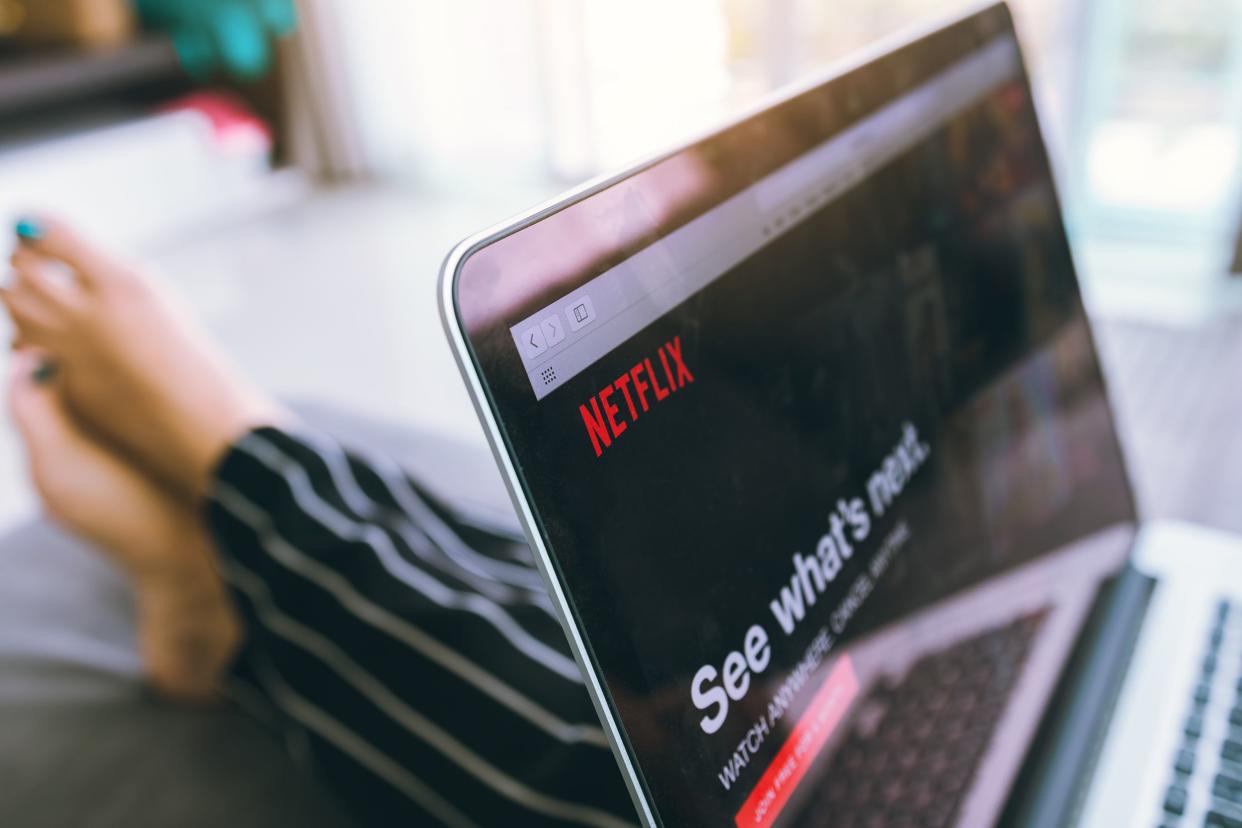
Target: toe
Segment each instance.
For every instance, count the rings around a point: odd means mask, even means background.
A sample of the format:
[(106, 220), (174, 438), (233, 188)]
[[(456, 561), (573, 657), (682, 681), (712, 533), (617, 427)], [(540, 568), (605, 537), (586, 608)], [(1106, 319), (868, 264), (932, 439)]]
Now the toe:
[(84, 508), (89, 511), (90, 502), (81, 500), (80, 493), (98, 489), (101, 479), (95, 464), (80, 462), (90, 449), (90, 444), (68, 413), (54, 381), (55, 373), (37, 351), (25, 350), (14, 355), (8, 383), (8, 407), (24, 445), (31, 483), (38, 494), (48, 518), (72, 529), (81, 522)]
[(54, 440), (63, 435), (69, 424), (66, 412), (53, 384), (54, 370), (41, 353), (31, 349), (24, 349), (13, 353), (10, 364), (8, 384), (8, 399), (10, 413), (28, 447), (35, 448)]
[(34, 346), (50, 347), (55, 343), (60, 326), (57, 321), (59, 315), (37, 296), (26, 290), (7, 288), (2, 288), (0, 292), (0, 302), (10, 317), (21, 341)]
[(64, 267), (52, 260), (26, 247), (21, 247), (11, 256), (11, 263), (18, 278), (14, 286), (15, 290), (29, 292), (48, 305), (55, 308), (66, 309), (74, 305), (80, 294), (80, 288), (72, 282), (71, 274), (64, 273)]
[(36, 218), (25, 219), (19, 223), (19, 235), (24, 246), (38, 254), (65, 263), (75, 270), (84, 284), (89, 286), (126, 270), (122, 265), (64, 221), (48, 216), (40, 216)]

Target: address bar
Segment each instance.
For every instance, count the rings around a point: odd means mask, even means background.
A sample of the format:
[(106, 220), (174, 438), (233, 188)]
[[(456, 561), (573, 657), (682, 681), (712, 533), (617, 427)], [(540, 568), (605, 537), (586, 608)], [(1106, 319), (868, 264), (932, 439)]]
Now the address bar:
[(536, 398), (541, 399), (658, 318), (815, 211), (865, 180), (870, 174), (919, 143), (1017, 72), (1020, 65), (1016, 44), (1005, 37), (979, 50), (907, 95), (871, 115), (650, 246), (510, 328)]

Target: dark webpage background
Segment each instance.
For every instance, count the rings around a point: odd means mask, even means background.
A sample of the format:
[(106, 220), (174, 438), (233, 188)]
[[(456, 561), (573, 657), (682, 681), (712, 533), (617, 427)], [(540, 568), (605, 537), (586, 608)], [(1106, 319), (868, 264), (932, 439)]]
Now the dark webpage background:
[[(495, 388), (503, 424), (563, 578), (660, 810), (667, 824), (732, 824), (733, 816), (783, 739), (769, 737), (740, 785), (726, 794), (715, 777), (743, 734), (897, 520), (907, 520), (913, 536), (841, 639), (843, 643), (952, 592), (1134, 515), (1106, 408), (1045, 158), (1024, 83), (1015, 80), (924, 143), (721, 278), (537, 404), (528, 385)], [(931, 446), (931, 456), (805, 620), (786, 638), (767, 606), (790, 579), (793, 553), (811, 554), (838, 498), (865, 495), (867, 477), (896, 445), (908, 420)], [(578, 407), (676, 335), (695, 381), (639, 418), (597, 460)], [(690, 699), (689, 680), (702, 664), (719, 665), (755, 622), (773, 639), (772, 664), (716, 735), (705, 735)], [(1039, 492), (1009, 495), (988, 489), (999, 472), (1005, 480), (1040, 479)], [(1041, 425), (1052, 458), (1014, 450), (1018, 439)], [(1006, 374), (1008, 391), (992, 392)]]

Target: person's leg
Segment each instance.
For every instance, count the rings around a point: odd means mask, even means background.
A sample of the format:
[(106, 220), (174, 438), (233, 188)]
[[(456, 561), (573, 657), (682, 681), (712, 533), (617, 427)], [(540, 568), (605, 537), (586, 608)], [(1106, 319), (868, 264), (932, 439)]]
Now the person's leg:
[[(381, 754), (397, 758), (414, 777), (385, 776), (440, 821), (491, 824), (610, 826), (633, 823), (633, 810), (563, 634), (540, 591), (520, 582), (535, 571), (463, 546), (454, 526), (438, 519), (416, 485), (343, 450), (325, 436), (263, 428), (239, 440), (221, 466), (208, 514), (216, 537), (228, 552), (225, 571), (262, 640), (262, 659), (252, 665), (280, 705), (317, 737), (333, 742), (332, 725), (320, 720), (323, 713), (339, 715)], [(386, 775), (381, 765), (367, 764), (375, 774)], [(369, 752), (352, 758), (371, 764)]]
[[(16, 262), (24, 276), (5, 298), (23, 338), (50, 351), (64, 375), (64, 393), (95, 430), (133, 453), (187, 496), (204, 496), (223, 571), (249, 624), (245, 663), (288, 717), (305, 730), (326, 773), (349, 789), (346, 795), (378, 819), (397, 806), (446, 824), (621, 825), (633, 823), (633, 810), (564, 638), (532, 569), (475, 550), (413, 483), (385, 464), (347, 455), (330, 439), (259, 425), (288, 424), (279, 409), (243, 388), (214, 357), (207, 366), (187, 329), (169, 323), (165, 304), (149, 286), (113, 290), (108, 283), (118, 271), (107, 269), (82, 276), (83, 268), (115, 268), (76, 241), (62, 249), (57, 241), (73, 238), (61, 228)], [(82, 285), (54, 286), (39, 273), (52, 253), (75, 265)], [(121, 405), (112, 380), (141, 400), (141, 411)], [(96, 318), (119, 313), (124, 305), (125, 325)], [(113, 340), (143, 337), (142, 347)], [(181, 387), (202, 382), (210, 392)]]
[(18, 353), (13, 356), (9, 389), (9, 409), (27, 448), (31, 477), (51, 518), (109, 554), (133, 579), (138, 604), (141, 655), (150, 681), (158, 690), (177, 698), (207, 700), (214, 696), (215, 680), (232, 660), (240, 640), (240, 625), (225, 588), (213, 567), (213, 551), (197, 517), (185, 507), (171, 502), (138, 473), (86, 436), (68, 415), (54, 388), (54, 378), (39, 370), (40, 362), (33, 353)]

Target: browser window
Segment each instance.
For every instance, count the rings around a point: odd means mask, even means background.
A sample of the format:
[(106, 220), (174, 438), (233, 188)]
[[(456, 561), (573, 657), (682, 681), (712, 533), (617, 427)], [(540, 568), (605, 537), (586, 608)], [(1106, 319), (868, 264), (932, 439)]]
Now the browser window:
[[(872, 71), (891, 85), (841, 83), (789, 121), (756, 119), (589, 202), (513, 236), (503, 261), (513, 268), (552, 269), (557, 239), (576, 235), (581, 249), (604, 216), (624, 216), (618, 242), (570, 274), (543, 281), (509, 275), (496, 257), (467, 260), (461, 281), (522, 310), (465, 319), (504, 432), (574, 612), (660, 817), (669, 825), (984, 824), (994, 821), (1097, 586), (1121, 565), (1134, 515), (1043, 147), (1014, 40), (982, 37), (965, 55), (929, 42), (926, 66), (910, 56)], [(522, 297), (505, 292), (530, 283), (547, 285)]]

